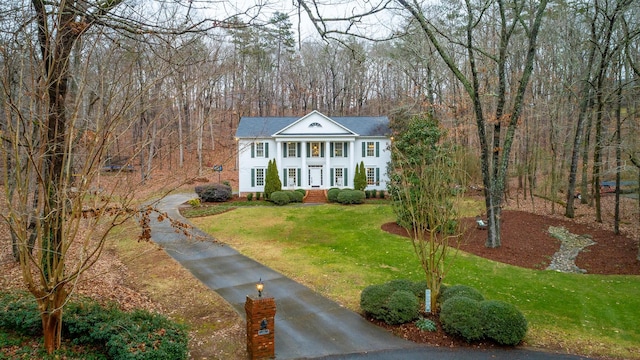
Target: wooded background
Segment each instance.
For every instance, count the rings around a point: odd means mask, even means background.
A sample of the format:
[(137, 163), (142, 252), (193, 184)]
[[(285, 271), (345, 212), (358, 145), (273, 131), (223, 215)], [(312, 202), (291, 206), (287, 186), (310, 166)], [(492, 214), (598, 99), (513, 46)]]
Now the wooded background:
[[(67, 105), (78, 110), (77, 137), (86, 139), (98, 132), (95, 120), (107, 113), (126, 118), (103, 154), (104, 164), (132, 163), (145, 180), (155, 169), (178, 170), (188, 161), (195, 160), (200, 174), (210, 171), (213, 165), (224, 164), (226, 178), (232, 177), (235, 166), (235, 129), (241, 116), (301, 116), (315, 109), (330, 116), (385, 115), (395, 118), (411, 113), (430, 113), (448, 129), (450, 138), (478, 156), (477, 126), (469, 97), (410, 17), (395, 16), (393, 40), (372, 42), (352, 35), (340, 42), (309, 38), (301, 42), (288, 14), (276, 12), (261, 20), (239, 15), (215, 21), (187, 5), (173, 9), (175, 21), (185, 14), (200, 26), (174, 31), (148, 30), (130, 31), (131, 22), (145, 23), (145, 19), (132, 19), (133, 10), (142, 11), (142, 3), (112, 9), (110, 26), (92, 27), (74, 44), (71, 66), (73, 100)], [(637, 1), (557, 1), (547, 7), (538, 40), (533, 71), (526, 94), (511, 156), (510, 174), (527, 197), (536, 194), (564, 202), (572, 158), (577, 156), (578, 190), (585, 202), (601, 180), (614, 180), (617, 173), (627, 180), (637, 181), (640, 161), (638, 101), (640, 60), (639, 21), (640, 7)], [(38, 69), (30, 68), (36, 44), (25, 40), (35, 36), (35, 27), (29, 27), (30, 5), (10, 1), (1, 6), (0, 59), (3, 69), (1, 98), (26, 96), (10, 89), (28, 81), (38, 87)], [(465, 17), (458, 8), (462, 3), (451, 1), (430, 6), (432, 19), (450, 48), (455, 48), (457, 37), (465, 34)], [(497, 122), (508, 122), (511, 114), (505, 113), (501, 119), (493, 118), (496, 59), (488, 52), (476, 59), (479, 71), (479, 88), (490, 127)], [(516, 32), (506, 51), (507, 80), (506, 85), (507, 102), (512, 102), (522, 65), (518, 61), (527, 50), (523, 33)], [(496, 30), (499, 14), (476, 3), (473, 11), (484, 15), (473, 44), (479, 49), (497, 50), (500, 34)], [(469, 158), (467, 169), (476, 183), (481, 184), (478, 159)], [(468, 60), (464, 51), (457, 51), (453, 60), (465, 71)], [(518, 21), (525, 23), (533, 20), (525, 14)], [(9, 111), (5, 111), (0, 117), (5, 125)], [(388, 32), (390, 24), (378, 24)], [(127, 15), (128, 22), (116, 22)], [(577, 138), (578, 148), (571, 146)]]

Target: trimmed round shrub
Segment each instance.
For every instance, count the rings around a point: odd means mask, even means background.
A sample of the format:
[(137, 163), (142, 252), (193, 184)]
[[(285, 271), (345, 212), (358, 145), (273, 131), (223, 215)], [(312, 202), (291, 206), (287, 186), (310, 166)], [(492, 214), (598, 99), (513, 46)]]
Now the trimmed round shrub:
[(454, 285), (445, 288), (441, 290), (438, 301), (443, 304), (448, 300), (454, 297), (464, 297), (472, 299), (478, 301), (484, 301), (484, 296), (476, 289), (472, 287), (465, 285)]
[(412, 291), (413, 286), (414, 282), (407, 279), (396, 279), (389, 281), (387, 284), (392, 287), (395, 291), (402, 290)]
[(404, 290), (408, 291), (412, 293), (420, 300), (420, 299), (424, 300), (425, 291), (428, 287), (426, 281), (422, 281), (414, 282), (407, 279), (396, 279), (386, 283), (390, 286), (396, 291), (399, 290)]
[(283, 191), (286, 193), (289, 198), (289, 202), (295, 202), (296, 200), (296, 196), (294, 192), (292, 191)]
[(483, 338), (483, 327), (480, 320), (480, 302), (463, 296), (457, 296), (449, 299), (442, 304), (440, 314), (440, 322), (444, 331), (448, 334), (453, 336), (457, 336), (468, 342), (479, 340)]
[(365, 197), (365, 192), (361, 190), (341, 190), (337, 197), (337, 202), (343, 204), (360, 204), (364, 203)]
[(247, 195), (247, 199), (248, 201), (252, 201), (253, 199), (253, 193), (248, 193)]
[(375, 319), (380, 320), (392, 325), (406, 323), (414, 320), (418, 318), (420, 301), (413, 291), (417, 283), (407, 280), (394, 280), (384, 284), (367, 286), (361, 293), (360, 305), (363, 312), (367, 315)]
[(426, 282), (427, 281), (416, 281), (418, 282), (413, 282), (411, 289), (411, 290), (418, 299), (424, 301), (425, 299), (425, 291), (429, 288)]
[(298, 188), (300, 189), (296, 189), (295, 191), (301, 193), (303, 197), (303, 199), (306, 194), (306, 190), (304, 189)]
[(406, 323), (417, 319), (419, 315), (419, 302), (417, 297), (411, 292), (407, 290), (397, 290), (391, 294), (391, 295), (387, 300), (386, 306), (387, 310), (382, 316), (381, 320), (385, 321), (387, 324), (394, 325)]
[(502, 301), (494, 300), (483, 301), (479, 304), (480, 310), (480, 321), (483, 327), (484, 336), (500, 344), (505, 345), (514, 346), (520, 343), (526, 334), (528, 325), (525, 317), (514, 305)]
[(232, 195), (232, 190), (230, 186), (222, 184), (216, 183), (214, 184), (208, 184), (197, 186), (195, 187), (195, 191), (202, 201), (203, 202), (224, 202), (230, 199)]
[(270, 194), (269, 200), (275, 204), (280, 206), (288, 204), (290, 201), (289, 195), (284, 191), (276, 191)]
[(337, 202), (337, 198), (339, 194), (341, 191), (341, 189), (337, 188), (330, 188), (327, 193), (327, 197), (329, 202)]
[(381, 318), (387, 310), (386, 306), (387, 300), (395, 291), (394, 288), (386, 284), (380, 284), (376, 285), (371, 285), (365, 288), (361, 293), (360, 304), (361, 310), (366, 314), (376, 319), (381, 319)]
[(289, 196), (290, 202), (295, 202), (300, 203), (303, 201), (304, 197), (304, 195), (297, 191), (286, 191), (287, 195)]

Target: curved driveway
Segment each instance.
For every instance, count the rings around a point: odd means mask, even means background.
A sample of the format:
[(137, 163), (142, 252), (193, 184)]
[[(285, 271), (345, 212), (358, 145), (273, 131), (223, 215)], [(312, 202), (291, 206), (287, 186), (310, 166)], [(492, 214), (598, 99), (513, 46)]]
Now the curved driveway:
[[(160, 222), (152, 220), (152, 240), (162, 246), (164, 250), (203, 283), (220, 295), (235, 308), (240, 315), (245, 318), (244, 304), (247, 295), (256, 293), (255, 284), (261, 278), (265, 284), (265, 295), (275, 298), (277, 309), (275, 320), (275, 350), (277, 359), (311, 359), (315, 358), (336, 359), (547, 359), (584, 359), (580, 357), (516, 349), (511, 350), (469, 351), (445, 349), (420, 345), (401, 339), (382, 329), (369, 323), (359, 315), (320, 295), (300, 284), (228, 247), (215, 244), (211, 241), (196, 241), (174, 231), (168, 221)], [(194, 198), (196, 194), (178, 194), (168, 196), (159, 202), (158, 207), (172, 218), (187, 222), (178, 212), (177, 207), (188, 200)], [(212, 238), (194, 227), (194, 233), (206, 239)]]

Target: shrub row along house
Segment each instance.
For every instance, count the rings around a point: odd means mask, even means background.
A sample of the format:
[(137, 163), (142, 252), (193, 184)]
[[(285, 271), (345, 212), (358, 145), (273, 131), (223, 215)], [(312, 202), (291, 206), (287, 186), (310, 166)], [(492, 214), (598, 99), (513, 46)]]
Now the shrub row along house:
[(387, 181), (386, 167), (390, 159), (390, 133), (388, 117), (329, 117), (316, 110), (302, 117), (241, 117), (236, 134), (238, 153), (239, 181), (239, 194), (264, 191), (267, 166), (270, 160), (275, 159), (283, 189), (309, 189), (352, 188), (356, 166), (363, 162), (367, 178), (367, 190), (385, 190)]

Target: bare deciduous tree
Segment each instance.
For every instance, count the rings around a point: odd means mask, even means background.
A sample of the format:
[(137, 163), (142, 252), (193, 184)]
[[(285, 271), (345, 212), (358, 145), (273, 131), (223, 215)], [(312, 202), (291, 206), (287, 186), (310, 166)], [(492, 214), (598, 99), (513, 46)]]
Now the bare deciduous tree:
[[(10, 226), (26, 286), (36, 299), (41, 315), (46, 350), (50, 353), (60, 346), (63, 308), (82, 273), (96, 262), (100, 255), (109, 230), (133, 216), (140, 216), (143, 227), (143, 238), (148, 238), (148, 218), (151, 208), (137, 209), (132, 202), (136, 182), (129, 176), (114, 177), (97, 187), (104, 153), (127, 130), (138, 112), (144, 112), (147, 105), (137, 106), (139, 98), (156, 83), (148, 83), (146, 89), (134, 86), (132, 78), (118, 73), (118, 65), (127, 68), (129, 52), (120, 50), (128, 43), (123, 34), (132, 40), (141, 34), (194, 32), (212, 24), (206, 20), (200, 23), (183, 22), (179, 27), (163, 22), (163, 10), (155, 14), (131, 11), (132, 7), (120, 7), (124, 0), (96, 1), (78, 0), (58, 2), (15, 0), (3, 3), (12, 19), (7, 23), (7, 33), (11, 38), (2, 47), (3, 60), (2, 94), (4, 102), (2, 142), (3, 166), (16, 170), (8, 173), (15, 187), (8, 187), (6, 210), (2, 215)], [(117, 68), (105, 67), (108, 72), (96, 72), (94, 65), (108, 59), (113, 60)], [(180, 8), (175, 8), (168, 21), (180, 14)], [(152, 21), (137, 16), (141, 14), (158, 17)], [(131, 149), (133, 155), (140, 151), (139, 147)], [(100, 77), (112, 76), (105, 82)], [(14, 57), (20, 61), (6, 61)]]
[[(358, 33), (358, 27), (366, 18), (378, 16), (391, 7), (405, 14), (407, 18), (417, 23), (423, 34), (431, 43), (442, 60), (462, 85), (473, 105), (480, 148), (485, 198), (489, 225), (486, 246), (491, 248), (501, 246), (500, 229), (501, 210), (514, 135), (523, 109), (524, 97), (531, 77), (539, 32), (544, 16), (548, 0), (537, 1), (533, 3), (519, 0), (511, 1), (500, 0), (489, 3), (468, 0), (451, 12), (457, 21), (465, 24), (461, 29), (455, 28), (444, 17), (428, 16), (428, 14), (439, 14), (441, 9), (423, 2), (413, 2), (402, 0), (360, 4), (364, 9), (360, 12), (354, 10), (348, 16), (326, 17), (318, 10), (327, 5), (315, 0), (307, 1), (300, 0), (299, 4), (304, 8), (320, 33), (326, 36), (340, 37), (341, 35)], [(526, 43), (525, 50), (514, 54), (510, 52), (515, 43)], [(467, 54), (462, 64), (455, 56), (461, 50)], [(494, 39), (483, 47), (480, 39), (489, 36)], [(493, 109), (493, 115), (487, 115), (487, 109)], [(329, 27), (337, 22), (343, 27)], [(376, 36), (364, 33), (363, 37)]]
[(391, 148), (393, 160), (389, 166), (389, 191), (398, 223), (407, 230), (412, 240), (413, 247), (425, 274), (427, 285), (431, 292), (430, 307), (433, 312), (437, 312), (437, 300), (442, 283), (452, 262), (450, 256), (458, 247), (462, 232), (456, 207), (463, 191), (456, 191), (456, 187), (463, 187), (465, 177), (450, 146), (443, 141), (444, 134), (437, 122), (428, 117), (414, 115), (406, 126), (396, 130)]

